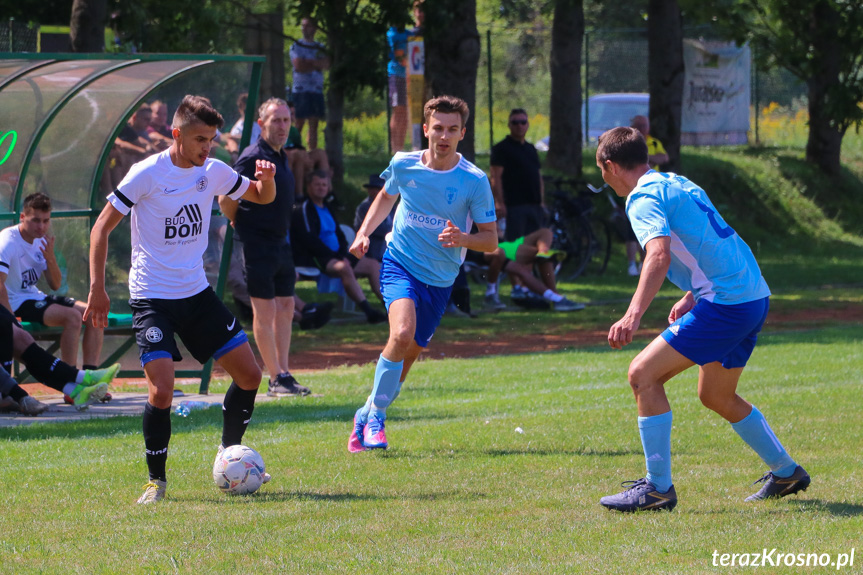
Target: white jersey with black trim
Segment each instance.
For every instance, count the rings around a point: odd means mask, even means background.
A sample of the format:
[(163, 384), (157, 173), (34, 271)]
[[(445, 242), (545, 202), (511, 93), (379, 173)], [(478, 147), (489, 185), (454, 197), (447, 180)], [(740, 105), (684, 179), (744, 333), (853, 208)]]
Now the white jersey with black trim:
[(47, 264), (43, 251), (48, 242), (43, 238), (35, 238), (32, 244), (26, 241), (21, 235), (19, 226), (15, 225), (0, 231), (0, 271), (8, 275), (5, 283), (11, 309), (14, 313), (20, 305), (29, 300), (43, 300), (47, 297), (36, 285), (39, 278), (47, 268)]
[(181, 168), (173, 165), (169, 149), (133, 165), (116, 190), (107, 197), (110, 204), (124, 215), (131, 211), (131, 242), (132, 248), (129, 287), (131, 298), (181, 299), (195, 295), (205, 289), (208, 285), (201, 258), (207, 246), (213, 198), (223, 194), (237, 201), (247, 190), (250, 181), (219, 160), (209, 159), (201, 167)]

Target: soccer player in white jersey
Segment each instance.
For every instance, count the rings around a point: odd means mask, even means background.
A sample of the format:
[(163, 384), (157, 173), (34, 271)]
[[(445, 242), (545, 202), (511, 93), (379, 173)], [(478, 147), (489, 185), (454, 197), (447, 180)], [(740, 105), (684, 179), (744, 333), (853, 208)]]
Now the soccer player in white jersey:
[(250, 181), (220, 161), (208, 157), (214, 139), (224, 120), (205, 97), (185, 96), (173, 119), (173, 146), (134, 165), (109, 198), (91, 233), (90, 263), (91, 287), (85, 317), (98, 327), (106, 327), (110, 303), (105, 287), (105, 269), (109, 235), (125, 215), (131, 212), (132, 265), (129, 278), (130, 302), (141, 362), (148, 382), (148, 399), (142, 419), (149, 479), (138, 504), (154, 503), (164, 498), (166, 486), (166, 459), (171, 430), (170, 413), (174, 383), (174, 361), (182, 360), (173, 336), (177, 334), (197, 361), (204, 363), (212, 356), (233, 379), (224, 399), (222, 442), (218, 449), (239, 444), (250, 420), (262, 375), (241, 325), (209, 287), (202, 264), (214, 195), (221, 195), (263, 204), (272, 202), (275, 196), (274, 165), (266, 160), (257, 160), (256, 181)]
[[(348, 447), (351, 452), (388, 447), (384, 426), (387, 407), (395, 400), (412, 364), (429, 342), (441, 319), (466, 249), (487, 252), (497, 248), (497, 237), (495, 208), (490, 185), (484, 172), (462, 157), (456, 150), (458, 142), (463, 139), (469, 111), (464, 100), (449, 96), (440, 96), (427, 102), (424, 107), (424, 132), (429, 141), (428, 150), (396, 154), (381, 176), (385, 181), (384, 193), (377, 194), (349, 250), (359, 259), (368, 251), (370, 235), (391, 211), (400, 195), (401, 200), (394, 219), (392, 238), (384, 255), (381, 270), (381, 290), (389, 316), (390, 333), (388, 341), (377, 363), (373, 389), (365, 404), (356, 413)], [(474, 221), (478, 229), (477, 233), (469, 234)]]
[(648, 164), (648, 151), (644, 138), (635, 128), (621, 127), (605, 132), (599, 139), (596, 159), (604, 180), (626, 201), (626, 211), (638, 240), (647, 251), (637, 289), (624, 316), (609, 329), (608, 342), (616, 350), (630, 343), (642, 317), (666, 277), (687, 293), (673, 305), (668, 317), (669, 327), (633, 359), (627, 375), (637, 403), (639, 428), (647, 467), (647, 477), (629, 483), (622, 493), (601, 498), (602, 506), (621, 511), (672, 509), (678, 501), (671, 479), (670, 442), (673, 415), (663, 386), (671, 378), (694, 365), (699, 365), (698, 397), (704, 405), (724, 418), (771, 470), (758, 481), (765, 484), (746, 501), (780, 497), (807, 489), (811, 478), (787, 453), (758, 409), (736, 394), (737, 383), (751, 354), (768, 311), (770, 292), (750, 248), (721, 217), (702, 189), (682, 176), (654, 171)]

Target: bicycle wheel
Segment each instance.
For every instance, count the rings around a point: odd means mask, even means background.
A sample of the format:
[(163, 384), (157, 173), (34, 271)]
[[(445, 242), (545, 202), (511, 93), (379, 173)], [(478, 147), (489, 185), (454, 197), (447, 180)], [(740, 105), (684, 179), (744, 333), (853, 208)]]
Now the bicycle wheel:
[(588, 255), (583, 273), (586, 275), (599, 276), (605, 272), (608, 264), (611, 252), (611, 231), (607, 222), (595, 217), (589, 220), (590, 229), (591, 229), (590, 240), (587, 250)]
[(572, 281), (582, 274), (585, 268), (590, 241), (589, 234), (582, 218), (561, 222), (556, 239), (558, 244), (556, 248), (564, 250), (567, 254), (567, 258), (555, 269), (557, 279), (563, 281)]

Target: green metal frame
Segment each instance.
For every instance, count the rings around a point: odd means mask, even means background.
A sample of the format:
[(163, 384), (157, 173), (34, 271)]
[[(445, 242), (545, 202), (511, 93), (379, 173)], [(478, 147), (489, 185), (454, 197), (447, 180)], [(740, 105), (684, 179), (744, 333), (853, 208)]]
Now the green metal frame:
[[(126, 55), (120, 54), (74, 54), (18, 53), (0, 52), (0, 60), (34, 60), (34, 65), (25, 65), (0, 82), (0, 91), (15, 81), (44, 66), (63, 61), (116, 60), (118, 65), (109, 66), (86, 77), (72, 88), (48, 111), (35, 131), (25, 154), (12, 204), (12, 212), (0, 214), (0, 220), (18, 221), (25, 181), (32, 158), (51, 122), (72, 99), (94, 81), (103, 78), (120, 69), (146, 62), (161, 61), (189, 61), (194, 63), (160, 78), (139, 94), (133, 102), (125, 111), (119, 124), (104, 142), (90, 186), (89, 209), (57, 211), (52, 212), (52, 218), (88, 217), (91, 228), (101, 211), (98, 207), (99, 182), (102, 175), (111, 145), (121, 130), (124, 123), (143, 102), (167, 82), (202, 66), (224, 63), (249, 63), (252, 67), (243, 134), (240, 145), (241, 150), (248, 145), (258, 97), (263, 65), (265, 61), (264, 56), (234, 55), (145, 54)], [(217, 295), (221, 298), (224, 292), (232, 245), (232, 230), (229, 225), (226, 235), (216, 288)], [(208, 393), (213, 364), (212, 358), (199, 370), (181, 370), (174, 372), (177, 377), (201, 377), (199, 392), (203, 394)], [(134, 334), (130, 336), (104, 363), (113, 363), (134, 345)], [(120, 372), (121, 376), (143, 376), (142, 370), (125, 370)]]

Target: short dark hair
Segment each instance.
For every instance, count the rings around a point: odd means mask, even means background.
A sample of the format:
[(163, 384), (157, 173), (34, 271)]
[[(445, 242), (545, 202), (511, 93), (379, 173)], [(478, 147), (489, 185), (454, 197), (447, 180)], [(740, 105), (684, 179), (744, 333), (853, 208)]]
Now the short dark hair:
[(528, 114), (526, 110), (522, 108), (514, 108), (510, 111), (509, 115), (509, 119), (510, 118), (515, 115), (522, 115), (528, 116)]
[(600, 162), (611, 161), (619, 165), (627, 171), (648, 163), (648, 150), (644, 137), (637, 129), (629, 127), (617, 127), (605, 132), (599, 137), (597, 155)]
[(469, 109), (467, 103), (463, 100), (453, 96), (445, 95), (441, 95), (426, 102), (423, 113), (425, 125), (429, 123), (432, 112), (447, 113), (458, 113), (461, 117), (461, 123), (463, 128), (466, 124), (469, 117)]
[(172, 127), (179, 129), (193, 124), (200, 123), (210, 127), (222, 128), (224, 124), (224, 120), (222, 116), (212, 105), (211, 101), (207, 97), (192, 95), (186, 95), (175, 113)]
[(309, 173), (307, 181), (311, 182), (312, 178), (318, 177), (316, 178), (328, 180), (330, 178), (330, 174), (325, 170), (320, 169), (316, 169)]
[(287, 102), (283, 99), (275, 97), (271, 97), (260, 105), (258, 111), (258, 117), (263, 120), (267, 114), (267, 109), (271, 106), (277, 106), (275, 107), (284, 106), (288, 106)]
[(22, 203), (22, 213), (28, 210), (28, 209), (36, 211), (43, 211), (50, 212), (52, 208), (51, 199), (45, 194), (37, 192), (29, 195), (25, 197)]

